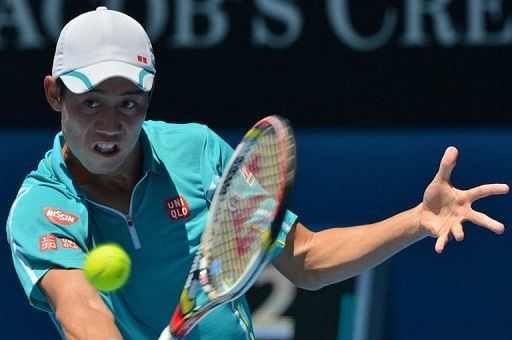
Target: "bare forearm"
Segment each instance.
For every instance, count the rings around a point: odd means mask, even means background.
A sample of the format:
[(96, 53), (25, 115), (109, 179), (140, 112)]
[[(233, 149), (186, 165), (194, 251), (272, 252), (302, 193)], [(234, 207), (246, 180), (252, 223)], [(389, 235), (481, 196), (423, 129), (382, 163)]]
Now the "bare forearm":
[[(318, 289), (324, 286), (345, 280), (379, 264), (406, 247), (426, 236), (419, 231), (417, 217), (418, 206), (377, 223), (354, 227), (332, 228), (314, 233), (309, 231), (299, 224), (289, 237), (283, 257), (277, 259), (276, 263), (278, 268), (297, 285), (307, 289)], [(289, 242), (294, 246), (288, 247)], [(301, 238), (298, 242), (295, 238)]]
[(82, 306), (78, 307), (70, 305), (66, 306), (61, 306), (59, 310), (56, 311), (56, 316), (62, 326), (64, 334), (66, 339), (97, 339), (114, 340), (122, 339), (122, 337), (118, 330), (113, 317), (110, 311), (89, 306)]
[(123, 339), (115, 323), (114, 316), (105, 304), (96, 290), (88, 284), (82, 271), (77, 269), (67, 270), (66, 269), (54, 268), (47, 273), (40, 282), (40, 286), (47, 296), (55, 312), (57, 319), (61, 325), (66, 339), (107, 339), (111, 340), (116, 339)]
[(414, 208), (377, 223), (363, 226), (343, 228), (334, 228), (315, 233), (312, 242), (306, 261), (305, 266), (322, 285), (335, 283), (347, 279), (379, 264), (406, 247), (424, 237), (417, 230), (416, 212)]

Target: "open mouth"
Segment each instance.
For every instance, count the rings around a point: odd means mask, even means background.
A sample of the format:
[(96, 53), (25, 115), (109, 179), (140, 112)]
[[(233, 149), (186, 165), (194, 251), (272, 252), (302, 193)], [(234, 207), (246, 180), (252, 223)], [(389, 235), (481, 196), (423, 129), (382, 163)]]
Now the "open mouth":
[(107, 155), (111, 155), (115, 154), (119, 151), (119, 147), (114, 143), (100, 143), (102, 142), (98, 143), (94, 146), (94, 150), (102, 154)]

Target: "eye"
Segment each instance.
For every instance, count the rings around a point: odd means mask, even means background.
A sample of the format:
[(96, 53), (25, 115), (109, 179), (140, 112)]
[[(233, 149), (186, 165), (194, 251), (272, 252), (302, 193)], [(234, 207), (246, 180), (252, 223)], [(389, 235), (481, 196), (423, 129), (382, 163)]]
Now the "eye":
[(123, 108), (128, 109), (133, 109), (137, 104), (137, 102), (133, 100), (126, 100), (122, 102), (122, 104)]
[(92, 99), (88, 99), (84, 100), (84, 105), (88, 107), (89, 108), (96, 108), (100, 106), (100, 102), (98, 100)]

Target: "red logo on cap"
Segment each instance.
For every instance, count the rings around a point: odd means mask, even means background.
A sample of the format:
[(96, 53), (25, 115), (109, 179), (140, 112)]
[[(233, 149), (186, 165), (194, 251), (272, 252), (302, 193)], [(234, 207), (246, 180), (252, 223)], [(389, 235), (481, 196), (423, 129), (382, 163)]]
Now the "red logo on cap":
[(179, 220), (187, 217), (190, 215), (190, 211), (188, 203), (183, 196), (177, 196), (163, 202), (166, 208), (170, 220), (173, 221)]
[(139, 55), (137, 57), (138, 62), (143, 62), (141, 63), (147, 64), (147, 58), (143, 56)]
[(43, 252), (50, 250), (54, 251), (58, 249), (57, 240), (56, 236), (52, 234), (47, 234), (42, 236), (41, 235), (39, 242), (40, 251)]
[(44, 214), (47, 219), (51, 222), (61, 225), (70, 225), (75, 223), (79, 220), (78, 216), (50, 207), (46, 207), (45, 209), (44, 207)]

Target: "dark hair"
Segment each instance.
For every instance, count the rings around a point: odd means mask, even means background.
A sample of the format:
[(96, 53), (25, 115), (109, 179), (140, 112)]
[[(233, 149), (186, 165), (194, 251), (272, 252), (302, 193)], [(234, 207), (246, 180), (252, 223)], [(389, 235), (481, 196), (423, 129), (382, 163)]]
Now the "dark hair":
[(61, 78), (57, 78), (56, 80), (56, 84), (57, 88), (59, 91), (59, 100), (63, 99), (63, 98), (67, 91), (69, 91), (65, 85)]

